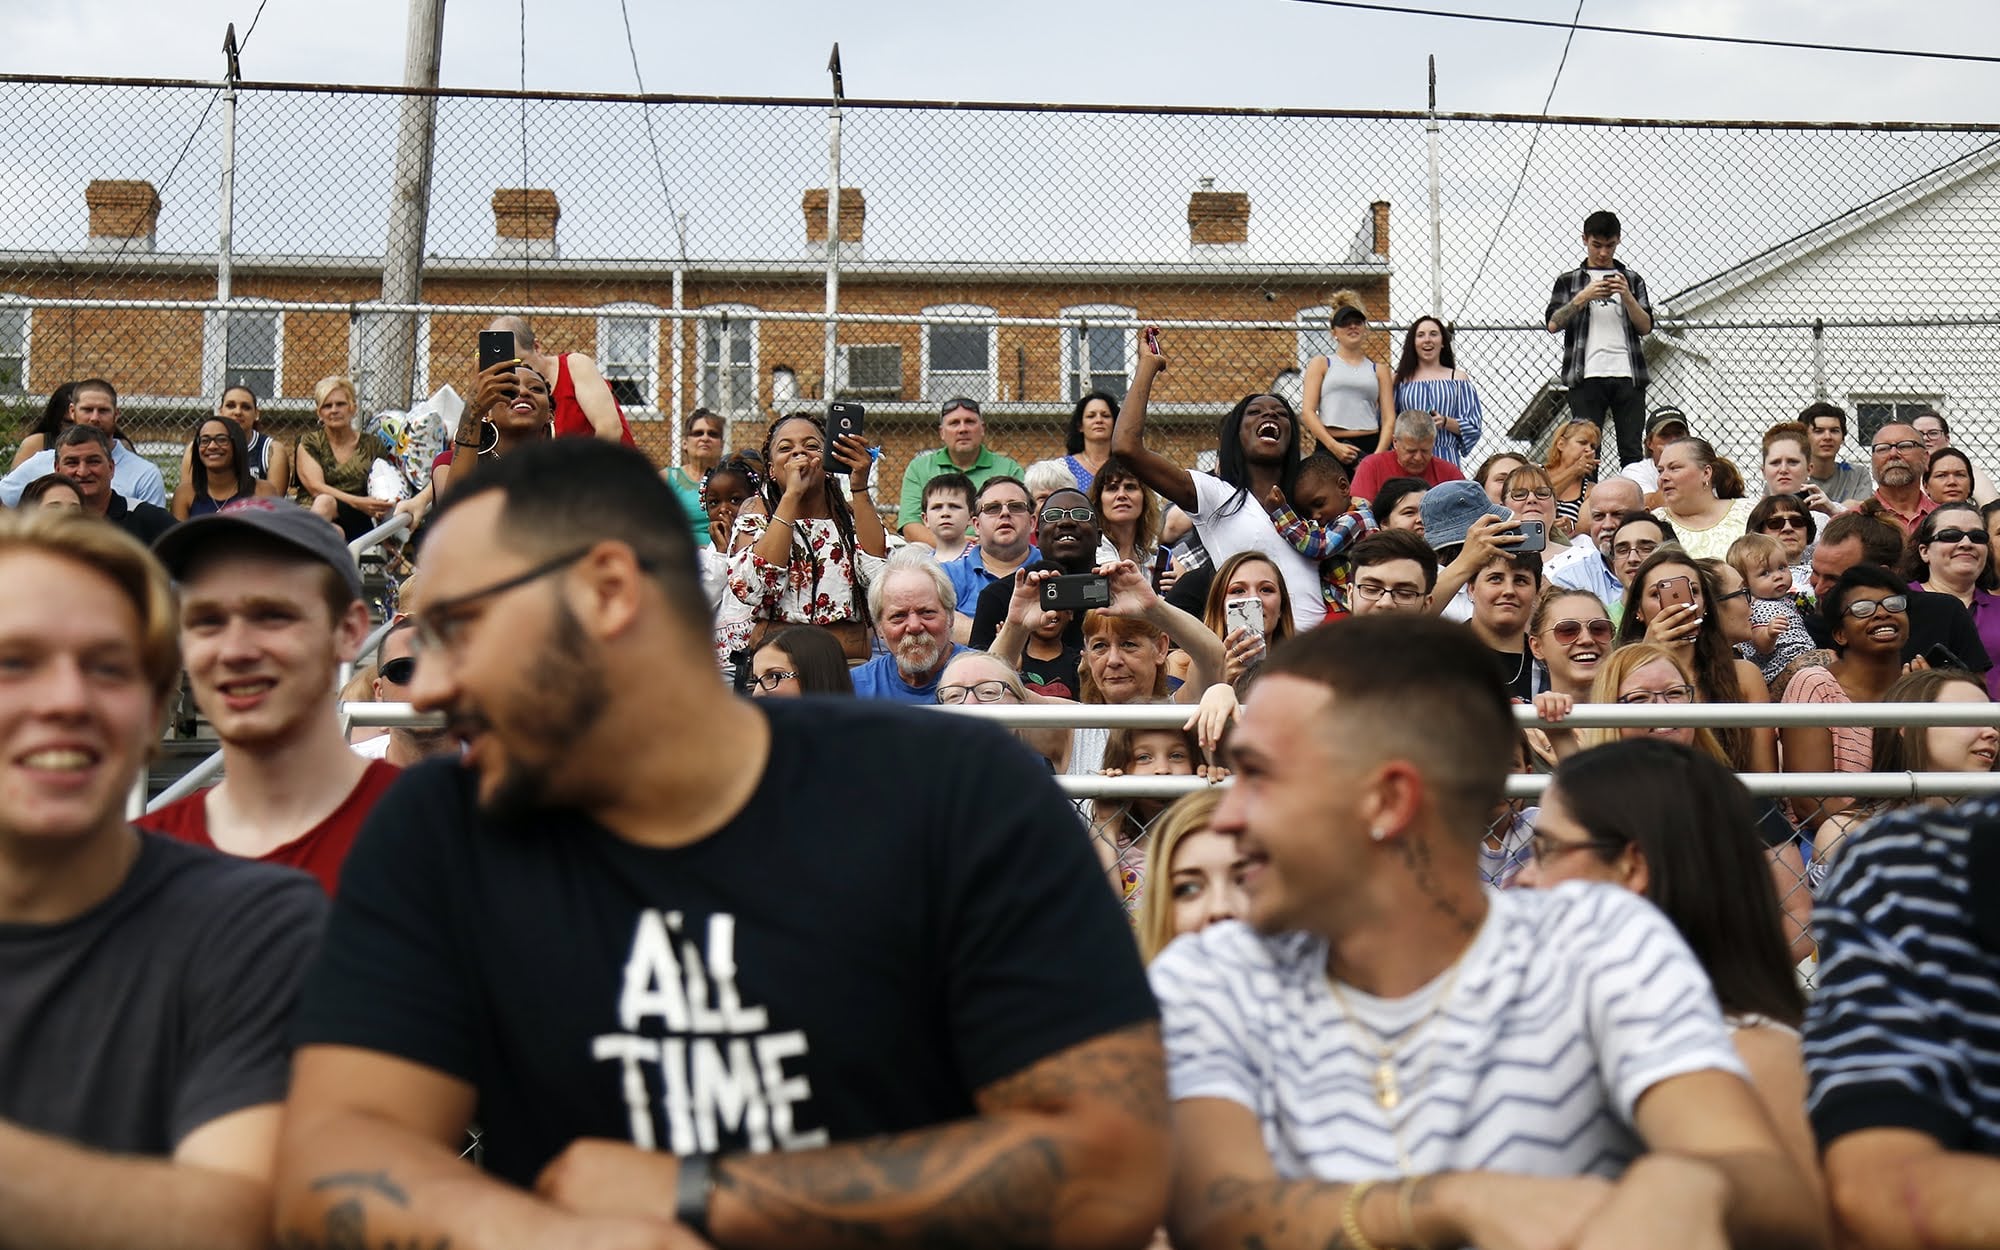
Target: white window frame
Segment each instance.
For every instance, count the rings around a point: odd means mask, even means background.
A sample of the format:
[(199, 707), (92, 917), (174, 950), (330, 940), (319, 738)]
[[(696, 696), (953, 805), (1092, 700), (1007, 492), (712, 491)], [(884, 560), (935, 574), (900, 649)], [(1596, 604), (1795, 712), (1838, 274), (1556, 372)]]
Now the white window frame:
[(225, 318), (258, 317), (275, 317), (272, 392), (263, 401), (275, 400), (284, 397), (285, 315), (283, 311), (250, 308), (229, 310), (226, 314), (218, 309), (203, 313), (203, 346), (202, 351), (204, 396), (218, 396), (228, 376), (227, 342), (224, 333)]
[[(763, 413), (761, 393), (761, 309), (752, 305), (729, 302), (701, 306), (697, 311), (703, 314), (694, 337), (695, 376), (694, 381), (695, 406), (706, 408), (723, 416), (726, 422), (761, 419)], [(742, 368), (748, 388), (746, 406), (732, 409), (704, 385), (709, 362), (706, 348), (719, 339), (722, 326), (716, 314), (728, 317), (732, 324), (747, 323), (750, 349), (747, 365), (739, 366), (718, 357), (717, 370)], [(723, 356), (728, 353), (724, 342)]]
[(12, 292), (0, 292), (0, 312), (16, 311), (22, 316), (22, 329), (18, 346), (19, 374), (10, 382), (0, 377), (0, 394), (28, 394), (28, 376), (31, 366), (34, 314), (33, 308), (20, 306), (25, 304), (25, 297)]
[(1911, 419), (1900, 415), (1902, 409), (1926, 408), (1948, 413), (1944, 395), (1940, 393), (1890, 392), (1860, 392), (1847, 395), (1849, 413), (1853, 413), (1852, 422), (1857, 439), (1861, 438), (1864, 425), (1862, 406), (1888, 406), (1891, 410), (1890, 417), (1876, 426), (1898, 420), (1907, 421)]
[[(997, 398), (998, 344), (997, 312), (992, 307), (973, 304), (931, 305), (920, 310), (921, 316), (947, 318), (968, 323), (986, 322), (988, 363), (984, 383), (976, 386), (953, 386), (938, 394), (933, 391), (932, 331), (940, 328), (927, 322), (921, 326), (919, 392), (921, 403), (938, 403), (961, 394), (984, 404)], [(969, 371), (948, 370), (953, 377), (970, 377)]]
[[(366, 356), (366, 337), (372, 324), (378, 325), (390, 316), (377, 310), (381, 300), (369, 300), (358, 305), (357, 314), (351, 317), (348, 324), (347, 375), (355, 384), (358, 396), (374, 395), (374, 380), (363, 363)], [(431, 318), (429, 313), (418, 313), (411, 393), (416, 397), (428, 397), (430, 393), (429, 376), (431, 333)]]
[(610, 385), (615, 369), (626, 362), (610, 361), (608, 349), (613, 324), (635, 322), (643, 315), (647, 329), (645, 353), (642, 363), (641, 394), (647, 402), (630, 406), (620, 401), (620, 408), (630, 420), (657, 421), (664, 419), (664, 411), (660, 403), (661, 383), (660, 350), (660, 316), (664, 311), (659, 305), (638, 301), (623, 301), (598, 306), (595, 332), (595, 360), (600, 374)]
[(1335, 347), (1330, 326), (1331, 305), (1318, 305), (1298, 311), (1296, 316), (1295, 347), (1296, 364), (1302, 376), (1310, 360), (1318, 356), (1332, 356)]
[[(1073, 403), (1086, 393), (1099, 389), (1092, 381), (1101, 371), (1088, 369), (1088, 362), (1078, 359), (1084, 322), (1131, 321), (1137, 318), (1137, 308), (1113, 304), (1086, 304), (1059, 309), (1058, 316), (1068, 322), (1060, 331), (1059, 351), (1065, 401)], [(1122, 337), (1122, 369), (1127, 386), (1137, 369), (1137, 331), (1135, 326), (1126, 326), (1118, 329)]]

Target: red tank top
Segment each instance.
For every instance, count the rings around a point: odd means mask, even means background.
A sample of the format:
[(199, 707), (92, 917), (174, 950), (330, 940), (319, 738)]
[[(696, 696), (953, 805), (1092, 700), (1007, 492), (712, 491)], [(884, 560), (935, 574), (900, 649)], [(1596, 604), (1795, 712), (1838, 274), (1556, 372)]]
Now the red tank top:
[[(568, 361), (570, 352), (556, 355), (557, 373), (551, 396), (554, 434), (558, 437), (591, 437), (594, 433), (594, 428), (577, 400), (575, 386), (569, 370)], [(637, 447), (628, 422), (614, 399), (614, 408), (617, 412), (621, 430), (621, 441), (626, 446)]]

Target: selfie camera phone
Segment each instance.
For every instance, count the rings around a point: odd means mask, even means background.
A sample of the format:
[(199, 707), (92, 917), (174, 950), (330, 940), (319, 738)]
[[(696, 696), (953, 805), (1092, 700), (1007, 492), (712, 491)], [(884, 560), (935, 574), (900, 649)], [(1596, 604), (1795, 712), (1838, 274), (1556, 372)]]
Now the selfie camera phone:
[(1547, 546), (1546, 523), (1540, 520), (1524, 519), (1518, 522), (1519, 531), (1522, 536), (1522, 541), (1508, 549), (1512, 554), (1544, 552)]
[(859, 437), (863, 436), (865, 421), (865, 406), (857, 403), (837, 402), (829, 405), (827, 412), (827, 442), (824, 449), (825, 471), (829, 473), (848, 474), (849, 468), (835, 458), (836, 444), (841, 437), (848, 435)]
[(1264, 636), (1264, 614), (1262, 601), (1254, 597), (1229, 598), (1225, 605), (1225, 633), (1232, 633), (1239, 629), (1259, 638)]
[(1170, 569), (1172, 560), (1171, 549), (1163, 544), (1157, 550), (1154, 560), (1152, 572), (1152, 585), (1157, 593), (1160, 589), (1161, 583)]
[(1056, 576), (1041, 583), (1041, 607), (1046, 611), (1068, 610), (1079, 611), (1107, 607), (1111, 600), (1108, 578), (1097, 574), (1071, 574)]
[(481, 331), (478, 336), (478, 368), (482, 373), (500, 364), (517, 358), (514, 334), (510, 331)]
[(1966, 665), (1944, 643), (1938, 643), (1927, 649), (1922, 655), (1926, 663), (1931, 669), (1965, 669)]
[(1663, 607), (1678, 605), (1692, 605), (1694, 601), (1692, 578), (1684, 576), (1667, 580), (1661, 586), (1661, 601)]

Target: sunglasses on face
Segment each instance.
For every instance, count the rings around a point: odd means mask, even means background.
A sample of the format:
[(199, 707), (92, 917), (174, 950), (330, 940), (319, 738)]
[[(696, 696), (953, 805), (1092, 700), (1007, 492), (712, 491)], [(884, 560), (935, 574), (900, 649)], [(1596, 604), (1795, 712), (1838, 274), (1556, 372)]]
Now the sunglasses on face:
[(1764, 531), (1796, 529), (1804, 532), (1808, 527), (1808, 520), (1801, 516), (1789, 514), (1771, 516), (1764, 524)]
[(1880, 611), (1896, 614), (1904, 613), (1908, 605), (1907, 595), (1896, 594), (1887, 596), (1880, 600), (1862, 600), (1844, 606), (1843, 615), (1858, 620), (1870, 619)]
[(380, 674), (383, 679), (391, 684), (399, 686), (407, 685), (413, 677), (416, 660), (412, 657), (403, 657), (383, 663), (380, 669)]
[(1985, 530), (1950, 527), (1936, 530), (1929, 541), (1949, 545), (1954, 545), (1964, 540), (1983, 546), (1988, 545), (1992, 539)]
[(1601, 644), (1608, 644), (1614, 636), (1614, 625), (1608, 618), (1598, 618), (1590, 620), (1568, 619), (1555, 622), (1548, 631), (1558, 644), (1567, 645), (1574, 643), (1587, 632), (1592, 641)]
[(1031, 504), (1024, 502), (1004, 502), (996, 501), (981, 505), (978, 514), (988, 517), (1007, 515), (1027, 515), (1031, 510)]

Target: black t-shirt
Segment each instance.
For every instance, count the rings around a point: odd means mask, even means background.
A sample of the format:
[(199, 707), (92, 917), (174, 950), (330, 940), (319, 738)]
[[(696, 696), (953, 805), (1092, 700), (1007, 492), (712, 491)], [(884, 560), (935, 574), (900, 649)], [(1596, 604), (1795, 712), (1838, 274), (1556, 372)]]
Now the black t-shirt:
[(172, 513), (155, 505), (141, 501), (131, 501), (120, 495), (113, 494), (106, 515), (107, 519), (147, 546), (178, 524)]
[(1520, 652), (1507, 652), (1489, 648), (1495, 660), (1496, 668), (1502, 680), (1508, 687), (1511, 699), (1524, 702), (1532, 700), (1534, 693), (1534, 661), (1525, 649)]
[(745, 808), (711, 836), (678, 850), (634, 846), (573, 809), (484, 817), (475, 807), (472, 775), (451, 759), (412, 768), (377, 804), (347, 861), (325, 949), (301, 1007), (300, 1042), (362, 1046), (434, 1068), (475, 1086), (488, 1170), (522, 1185), (576, 1137), (608, 1137), (682, 1154), (801, 1148), (927, 1126), (974, 1113), (973, 1092), (1070, 1046), (1157, 1014), (1126, 923), (1046, 766), (996, 727), (944, 714), (855, 701), (760, 700), (773, 732), (770, 765)]
[[(1908, 631), (1902, 654), (1905, 663), (1922, 655), (1932, 647), (1941, 643), (1970, 671), (1984, 674), (1993, 665), (1969, 611), (1954, 595), (1909, 589), (1907, 615)], [(1822, 614), (1805, 616), (1804, 624), (1818, 647), (1832, 647), (1831, 629)]]
[(1045, 660), (1023, 653), (1020, 674), (1025, 685), (1033, 692), (1052, 697), (1074, 699), (1078, 698), (1078, 671), (1082, 658), (1081, 647), (1064, 646), (1059, 656)]
[(192, 1131), (233, 1112), (282, 1101), (289, 1079), (291, 1016), (325, 920), (327, 898), (311, 876), (142, 832), (139, 851), (125, 879), (107, 899), (69, 921), (46, 925), (0, 924), (0, 1120), (102, 1151), (166, 1158)]

